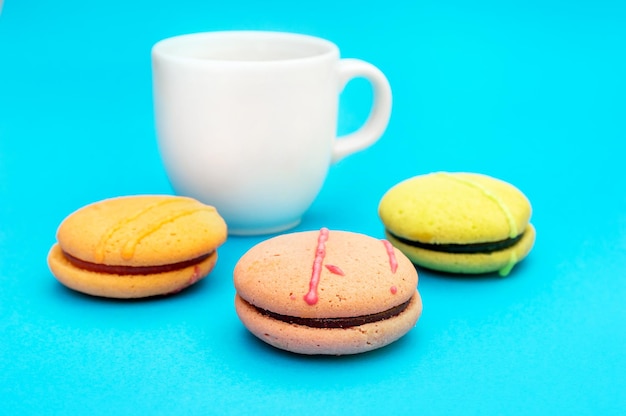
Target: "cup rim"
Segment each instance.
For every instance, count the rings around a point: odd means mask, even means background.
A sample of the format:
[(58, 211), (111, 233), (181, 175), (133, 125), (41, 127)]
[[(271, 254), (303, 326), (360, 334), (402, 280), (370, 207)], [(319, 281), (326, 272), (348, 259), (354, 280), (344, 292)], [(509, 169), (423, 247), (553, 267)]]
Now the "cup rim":
[[(252, 30), (227, 30), (221, 31), (200, 32), (177, 35), (160, 40), (153, 45), (151, 53), (153, 58), (160, 58), (174, 61), (212, 65), (249, 66), (282, 65), (288, 63), (296, 63), (339, 56), (339, 50), (336, 44), (328, 40), (314, 36), (300, 33), (276, 31)], [(257, 59), (226, 59), (194, 56), (188, 53), (181, 52), (181, 47), (212, 41), (220, 39), (228, 40), (245, 39), (251, 39), (255, 41), (270, 39), (274, 39), (284, 42), (298, 42), (318, 49), (319, 52), (298, 56), (287, 57), (278, 59), (261, 60)]]

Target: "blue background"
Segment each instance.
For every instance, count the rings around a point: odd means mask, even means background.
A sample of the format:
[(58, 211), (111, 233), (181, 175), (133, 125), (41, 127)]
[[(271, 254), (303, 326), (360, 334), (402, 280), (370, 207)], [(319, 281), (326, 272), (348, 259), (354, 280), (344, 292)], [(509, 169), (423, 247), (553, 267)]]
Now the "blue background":
[[(626, 410), (626, 182), (624, 172), (626, 121), (626, 4), (619, 1), (511, 1), (399, 0), (351, 2), (329, 1), (152, 1), (6, 0), (0, 19), (0, 406), (2, 414), (266, 414), (270, 413), (472, 415), (523, 414), (618, 415)], [(419, 270), (424, 312), (415, 329), (395, 344), (374, 352), (350, 357), (304, 357), (278, 351), (255, 340), (242, 326), (234, 313), (232, 271), (239, 256), (263, 238), (229, 238), (210, 277), (185, 292), (169, 298), (129, 302), (91, 298), (65, 289), (49, 273), (45, 260), (61, 219), (80, 206), (108, 197), (140, 193), (171, 193), (156, 147), (152, 106), (150, 48), (157, 40), (177, 34), (221, 29), (260, 29), (294, 31), (324, 37), (338, 44), (344, 57), (357, 57), (372, 62), (387, 74), (394, 92), (394, 109), (388, 131), (376, 145), (333, 166), (321, 193), (297, 230), (327, 227), (383, 236), (376, 210), (379, 199), (396, 181), (438, 170), (481, 172), (509, 181), (525, 192), (533, 204), (537, 241), (529, 257), (507, 277), (460, 278)], [(342, 93), (340, 133), (360, 126), (368, 111), (371, 94), (366, 82), (355, 81)]]

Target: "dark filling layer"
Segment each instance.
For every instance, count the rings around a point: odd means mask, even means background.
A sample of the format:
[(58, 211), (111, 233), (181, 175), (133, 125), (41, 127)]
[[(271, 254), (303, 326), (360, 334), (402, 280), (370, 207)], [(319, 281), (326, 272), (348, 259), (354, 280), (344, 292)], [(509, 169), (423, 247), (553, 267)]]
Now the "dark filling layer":
[(398, 236), (388, 231), (390, 235), (404, 244), (428, 250), (456, 254), (476, 254), (480, 253), (484, 254), (488, 254), (511, 247), (523, 238), (523, 233), (516, 236), (516, 237), (494, 242), (475, 243), (467, 244), (430, 244), (406, 239)]
[(169, 272), (182, 269), (200, 263), (209, 257), (213, 253), (209, 253), (193, 259), (181, 262), (170, 264), (154, 266), (136, 266), (106, 265), (93, 263), (81, 260), (65, 252), (62, 253), (68, 261), (74, 266), (91, 272), (124, 275), (143, 275)]
[(391, 318), (396, 316), (403, 312), (408, 306), (412, 299), (409, 300), (399, 305), (385, 311), (373, 314), (354, 317), (330, 318), (304, 318), (278, 314), (261, 308), (255, 307), (261, 314), (283, 322), (317, 328), (348, 328), (358, 326)]

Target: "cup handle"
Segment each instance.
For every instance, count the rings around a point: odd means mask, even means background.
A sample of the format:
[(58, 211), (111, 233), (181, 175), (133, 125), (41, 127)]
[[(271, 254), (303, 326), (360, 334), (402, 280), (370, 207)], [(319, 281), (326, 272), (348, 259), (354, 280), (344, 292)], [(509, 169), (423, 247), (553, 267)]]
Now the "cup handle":
[(370, 146), (380, 138), (386, 129), (391, 115), (392, 95), (390, 84), (384, 74), (372, 64), (358, 59), (340, 59), (339, 64), (339, 91), (341, 91), (351, 79), (359, 77), (367, 79), (373, 87), (373, 101), (369, 116), (363, 125), (354, 132), (337, 138), (333, 145), (332, 164), (351, 154)]

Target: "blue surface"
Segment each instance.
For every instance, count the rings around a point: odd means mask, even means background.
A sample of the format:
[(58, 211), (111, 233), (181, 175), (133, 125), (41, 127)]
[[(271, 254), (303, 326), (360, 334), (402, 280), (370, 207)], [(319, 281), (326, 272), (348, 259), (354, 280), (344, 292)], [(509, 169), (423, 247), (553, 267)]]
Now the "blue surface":
[[(83, 414), (346, 414), (494, 415), (499, 414), (619, 415), (626, 410), (626, 144), (626, 6), (621, 1), (406, 1), (364, 2), (310, 1), (78, 1), (6, 0), (0, 18), (0, 406), (2, 415)], [(324, 189), (298, 229), (336, 228), (383, 236), (375, 208), (384, 191), (403, 178), (438, 170), (482, 172), (509, 181), (523, 190), (532, 201), (538, 237), (531, 255), (506, 278), (454, 278), (419, 270), (424, 313), (415, 329), (395, 344), (374, 352), (351, 357), (303, 357), (281, 352), (256, 341), (240, 324), (233, 309), (232, 270), (239, 256), (262, 238), (230, 238), (220, 251), (219, 263), (209, 278), (177, 296), (157, 300), (126, 302), (97, 299), (71, 292), (56, 282), (47, 269), (46, 256), (60, 221), (74, 209), (102, 198), (139, 193), (171, 193), (156, 147), (151, 94), (150, 48), (157, 40), (177, 34), (221, 29), (264, 29), (294, 31), (325, 37), (339, 44), (344, 57), (358, 57), (374, 63), (388, 75), (394, 91), (394, 110), (388, 131), (378, 144), (333, 166)], [(341, 133), (360, 125), (369, 107), (370, 92), (364, 82), (353, 82), (342, 96)]]

